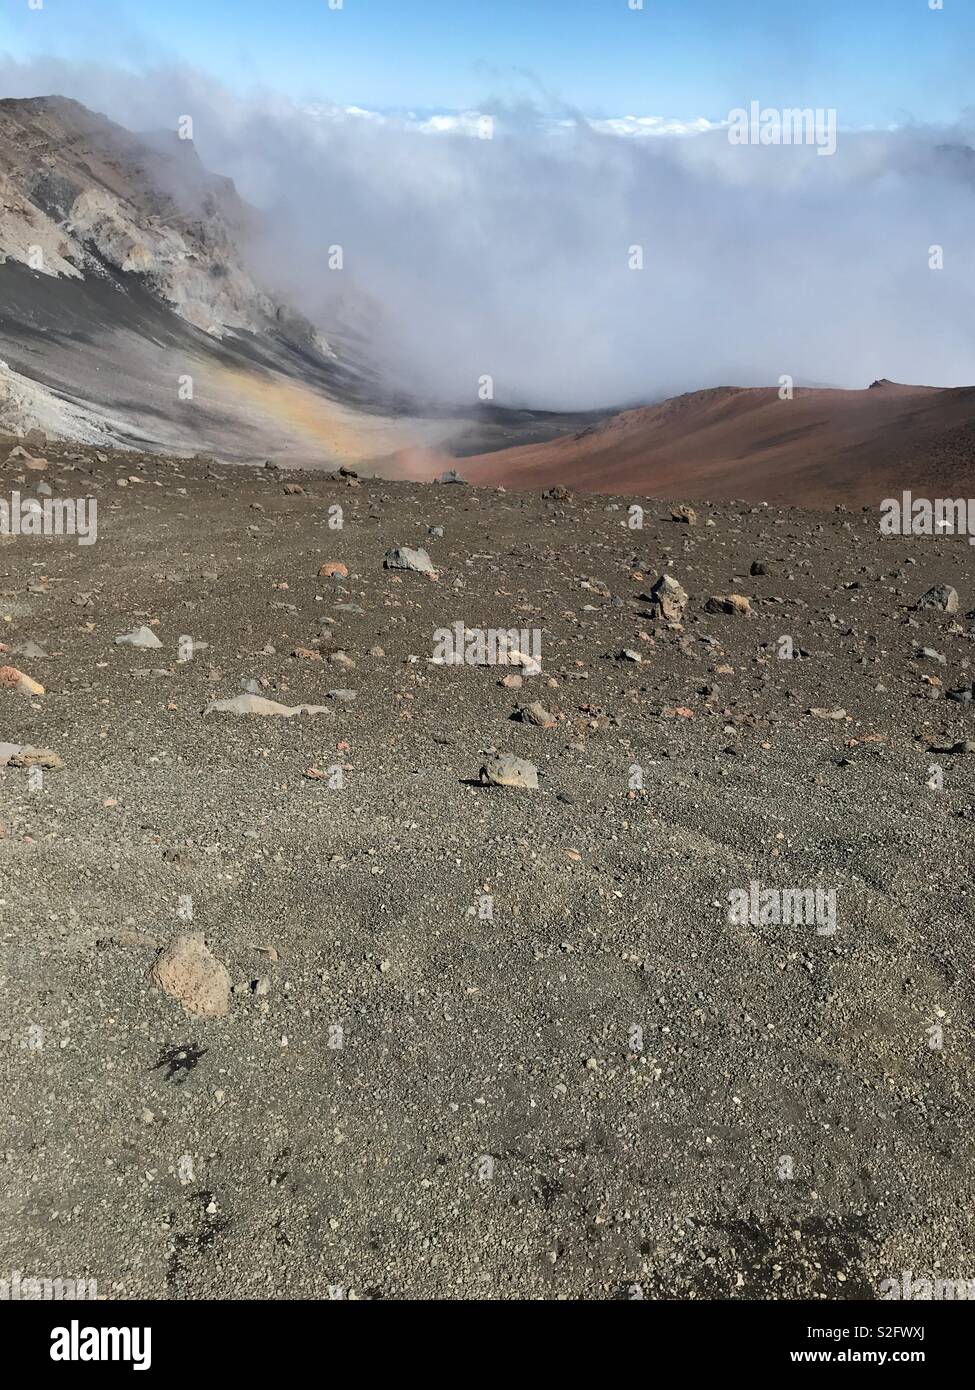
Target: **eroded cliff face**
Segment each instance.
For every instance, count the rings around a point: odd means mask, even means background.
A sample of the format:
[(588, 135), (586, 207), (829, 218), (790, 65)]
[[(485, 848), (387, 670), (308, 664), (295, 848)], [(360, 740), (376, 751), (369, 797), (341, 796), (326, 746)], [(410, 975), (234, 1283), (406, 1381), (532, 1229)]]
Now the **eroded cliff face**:
[(210, 175), (201, 165), (192, 142), (171, 134), (140, 138), (71, 100), (54, 98), (0, 101), (0, 260), (15, 260), (47, 276), (72, 278), (110, 275), (115, 272), (140, 276), (151, 292), (193, 326), (217, 338), (234, 331), (279, 334), (328, 358), (329, 344), (290, 308), (277, 302), (254, 281), (240, 251), (251, 229), (251, 215), (228, 180)]
[(0, 99), (0, 428), (16, 434), (38, 427), (53, 438), (182, 451), (227, 449), (234, 457), (293, 449), (317, 459), (319, 433), (248, 404), (258, 390), (299, 391), (323, 409), (346, 401), (370, 404), (371, 378), (362, 368), (360, 351), (334, 345), (256, 271), (249, 252), (264, 232), (260, 214), (241, 201), (231, 181), (208, 173), (191, 143), (173, 132), (137, 136), (68, 98)]

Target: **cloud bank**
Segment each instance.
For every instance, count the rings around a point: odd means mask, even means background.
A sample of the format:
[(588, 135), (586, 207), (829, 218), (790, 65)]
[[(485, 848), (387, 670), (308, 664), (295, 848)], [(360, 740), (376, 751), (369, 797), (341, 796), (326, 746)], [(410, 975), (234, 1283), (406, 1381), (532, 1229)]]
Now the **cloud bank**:
[(801, 382), (859, 387), (877, 377), (939, 385), (975, 383), (975, 163), (971, 126), (863, 131), (839, 130), (836, 155), (821, 159), (813, 147), (731, 146), (720, 119), (683, 125), (652, 117), (591, 121), (572, 111), (493, 106), (455, 117), (389, 117), (321, 105), (308, 109), (268, 92), (230, 93), (192, 69), (124, 71), (58, 62), (18, 64), (0, 59), (3, 95), (67, 94), (135, 130), (175, 130), (181, 116), (192, 115), (198, 153), (209, 169), (233, 177), (243, 197), (260, 209), (263, 231), (252, 251), (264, 275), (328, 332), (338, 320), (354, 330), (391, 385), (428, 400), (470, 406), (488, 375), (500, 405), (579, 410), (636, 403), (716, 384), (772, 384), (786, 373)]

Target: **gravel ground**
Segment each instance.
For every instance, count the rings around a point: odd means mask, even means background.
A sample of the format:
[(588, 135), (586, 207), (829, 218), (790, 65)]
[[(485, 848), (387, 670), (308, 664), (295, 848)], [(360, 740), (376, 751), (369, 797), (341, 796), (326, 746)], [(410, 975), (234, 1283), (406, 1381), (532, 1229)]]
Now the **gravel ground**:
[[(0, 688), (0, 739), (57, 752), (64, 770), (0, 772), (0, 979), (3, 983), (0, 1274), (94, 1278), (106, 1298), (658, 1299), (874, 1298), (901, 1271), (974, 1279), (971, 1091), (975, 752), (936, 752), (973, 735), (972, 705), (945, 698), (973, 681), (975, 559), (964, 539), (881, 538), (877, 515), (696, 503), (696, 525), (671, 520), (671, 504), (646, 499), (643, 529), (626, 526), (630, 498), (555, 498), (259, 470), (49, 447), (43, 473), (7, 462), (3, 496), (45, 480), (59, 497), (98, 497), (98, 544), (20, 536), (0, 539), (2, 658), (46, 687), (43, 697)], [(517, 667), (433, 665), (435, 628), (539, 628), (543, 670), (515, 690), (500, 683)], [(185, 932), (200, 932), (233, 986), (225, 1017), (194, 1015), (151, 978), (159, 949)], [(835, 891), (836, 927), (729, 920), (729, 893), (750, 885)], [(288, 719), (202, 712), (251, 683), (264, 698), (328, 709)], [(478, 772), (496, 750), (534, 762), (538, 791), (480, 785)], [(657, 619), (643, 595), (669, 571), (691, 596), (679, 628)], [(439, 577), (383, 569), (386, 551), (425, 546)], [(958, 589), (958, 613), (913, 607), (937, 584)], [(751, 598), (750, 616), (707, 612), (707, 599), (735, 591)], [(550, 729), (511, 719), (518, 706), (537, 700), (556, 718)], [(145, 624), (163, 647), (144, 651), (114, 641)], [(348, 577), (318, 577), (329, 561), (345, 564)]]

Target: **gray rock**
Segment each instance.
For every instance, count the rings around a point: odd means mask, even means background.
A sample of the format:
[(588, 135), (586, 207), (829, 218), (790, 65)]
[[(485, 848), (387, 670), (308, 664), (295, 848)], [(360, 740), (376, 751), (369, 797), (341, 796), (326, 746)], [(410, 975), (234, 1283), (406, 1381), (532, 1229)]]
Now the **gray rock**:
[(115, 641), (116, 645), (124, 645), (141, 648), (159, 649), (163, 645), (157, 636), (146, 626), (142, 626), (129, 633), (116, 637)]
[(650, 598), (654, 617), (658, 617), (669, 623), (681, 623), (690, 597), (677, 580), (668, 574), (663, 574), (650, 589)]
[(489, 760), (480, 770), (480, 781), (499, 786), (526, 789), (538, 789), (538, 771), (535, 764), (506, 753), (497, 755)]
[(257, 695), (247, 693), (228, 699), (213, 701), (206, 708), (204, 713), (229, 713), (237, 715), (266, 717), (277, 716), (288, 718), (303, 714), (329, 714), (333, 713), (325, 706), (305, 705), (290, 707)]
[(919, 599), (916, 605), (916, 610), (935, 609), (947, 613), (956, 613), (959, 608), (959, 595), (953, 587), (948, 585), (939, 585), (931, 588)]
[(428, 552), (421, 548), (399, 547), (387, 551), (384, 558), (384, 568), (395, 570), (406, 570), (426, 574), (435, 574)]
[(545, 709), (540, 701), (535, 701), (530, 704), (519, 708), (514, 716), (521, 722), (531, 724), (539, 728), (548, 729), (554, 727), (557, 722), (555, 716)]

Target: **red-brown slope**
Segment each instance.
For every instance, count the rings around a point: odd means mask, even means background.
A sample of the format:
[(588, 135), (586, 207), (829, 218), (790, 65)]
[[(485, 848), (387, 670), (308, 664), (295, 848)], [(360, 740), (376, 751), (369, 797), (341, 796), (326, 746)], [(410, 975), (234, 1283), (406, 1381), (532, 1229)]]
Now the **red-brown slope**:
[(801, 389), (792, 400), (781, 400), (775, 388), (718, 388), (677, 397), (652, 407), (627, 411), (571, 437), (464, 459), (456, 466), (471, 483), (540, 489), (560, 483), (582, 491), (689, 498), (740, 499), (802, 505), (871, 504), (905, 487), (927, 496), (939, 489), (967, 497), (975, 480), (975, 387), (948, 389), (906, 386), (884, 382), (865, 390)]

